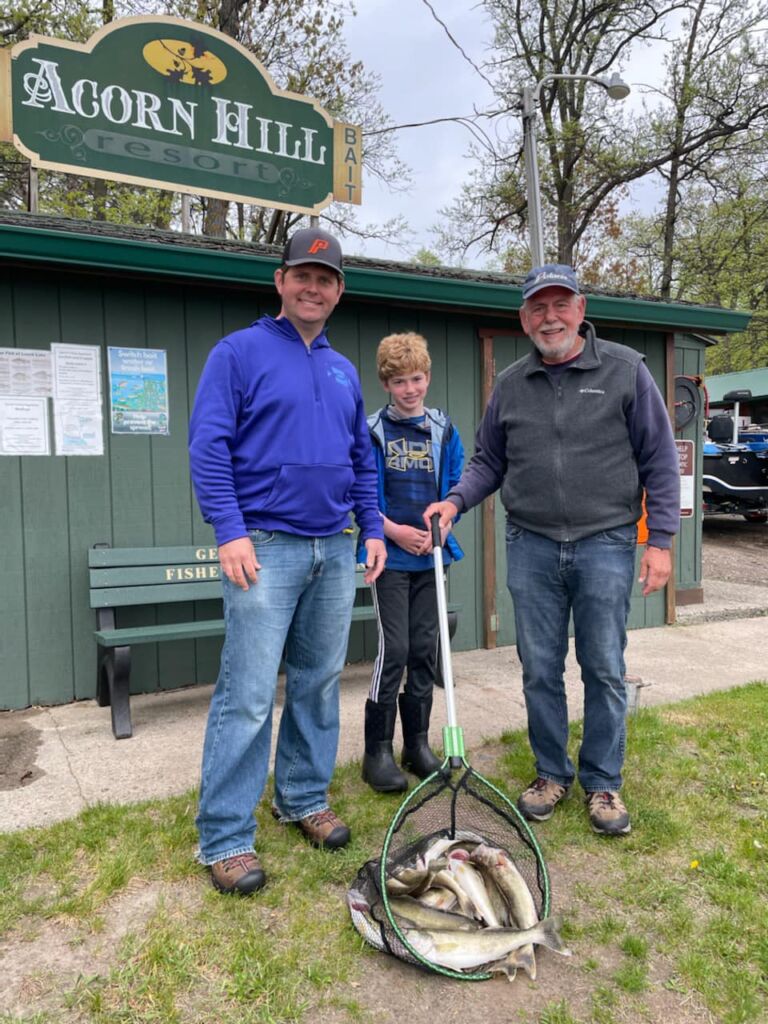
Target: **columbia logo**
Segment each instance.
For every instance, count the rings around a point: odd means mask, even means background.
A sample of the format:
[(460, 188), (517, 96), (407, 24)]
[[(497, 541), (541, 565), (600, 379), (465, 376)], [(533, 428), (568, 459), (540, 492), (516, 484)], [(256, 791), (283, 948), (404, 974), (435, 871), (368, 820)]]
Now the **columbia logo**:
[(603, 389), (591, 388), (587, 387), (579, 389), (579, 393), (586, 394), (605, 394), (605, 391)]
[(549, 272), (542, 272), (537, 275), (533, 283), (537, 284), (544, 280), (569, 282), (570, 278), (566, 275)]

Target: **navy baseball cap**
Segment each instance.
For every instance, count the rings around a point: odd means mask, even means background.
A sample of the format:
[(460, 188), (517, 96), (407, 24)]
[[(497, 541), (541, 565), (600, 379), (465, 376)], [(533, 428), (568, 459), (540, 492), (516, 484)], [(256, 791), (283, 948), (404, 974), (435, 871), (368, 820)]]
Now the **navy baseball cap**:
[(339, 274), (343, 276), (341, 246), (338, 240), (328, 232), (318, 228), (306, 228), (298, 231), (289, 239), (284, 249), (283, 258), (283, 265), (289, 267), (307, 263), (315, 263), (330, 267)]
[(522, 287), (522, 296), (524, 301), (539, 291), (548, 287), (562, 287), (580, 295), (580, 288), (576, 274), (572, 266), (556, 264), (547, 264), (531, 270), (526, 277)]

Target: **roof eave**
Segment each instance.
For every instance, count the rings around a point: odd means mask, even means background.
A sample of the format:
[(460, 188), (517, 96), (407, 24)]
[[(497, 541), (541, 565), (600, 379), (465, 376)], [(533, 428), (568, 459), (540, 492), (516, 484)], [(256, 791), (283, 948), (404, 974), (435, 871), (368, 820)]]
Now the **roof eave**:
[[(115, 271), (235, 283), (253, 286), (271, 286), (278, 260), (261, 255), (189, 247), (21, 225), (0, 224), (0, 258), (92, 268), (98, 266)], [(514, 316), (522, 300), (519, 286), (502, 282), (496, 283), (350, 266), (345, 269), (346, 288), (350, 294), (364, 298), (482, 310), (489, 316)], [(714, 307), (695, 306), (602, 295), (588, 295), (588, 317), (598, 322), (643, 324), (659, 328), (729, 333), (743, 331), (751, 319), (751, 314)]]

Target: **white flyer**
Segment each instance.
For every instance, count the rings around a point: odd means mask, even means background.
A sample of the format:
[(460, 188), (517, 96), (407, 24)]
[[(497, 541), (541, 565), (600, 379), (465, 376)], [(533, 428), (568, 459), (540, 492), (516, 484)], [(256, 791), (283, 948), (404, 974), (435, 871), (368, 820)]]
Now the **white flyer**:
[(101, 354), (99, 346), (58, 343), (51, 343), (53, 382), (53, 394), (55, 399), (64, 400), (73, 400), (81, 402), (101, 402)]
[(32, 398), (0, 397), (0, 455), (50, 455), (48, 407), (47, 398)]
[(51, 352), (43, 350), (0, 347), (0, 395), (34, 397), (49, 397), (52, 393)]
[(69, 400), (54, 400), (54, 430), (56, 454), (70, 456), (95, 456), (104, 454), (102, 406), (100, 402), (89, 402)]

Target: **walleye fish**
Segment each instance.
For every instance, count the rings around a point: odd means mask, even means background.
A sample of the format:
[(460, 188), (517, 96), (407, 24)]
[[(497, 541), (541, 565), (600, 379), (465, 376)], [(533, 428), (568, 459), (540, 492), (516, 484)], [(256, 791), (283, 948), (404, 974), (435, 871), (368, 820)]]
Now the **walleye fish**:
[(427, 906), (410, 896), (389, 898), (389, 905), (394, 915), (400, 920), (407, 923), (411, 923), (407, 926), (427, 930), (435, 930), (472, 931), (476, 930), (481, 926), (478, 922), (462, 914), (454, 914)]
[(563, 956), (570, 956), (571, 952), (564, 945), (558, 934), (554, 920), (548, 917), (531, 928), (519, 931), (505, 928), (482, 928), (473, 932), (458, 932), (410, 929), (402, 931), (410, 945), (426, 959), (450, 969), (463, 970), (476, 968), (491, 964), (500, 969), (498, 964), (512, 952), (530, 944), (544, 945)]
[(462, 913), (471, 918), (477, 917), (477, 912), (473, 903), (462, 887), (452, 873), (448, 869), (438, 872), (434, 877), (433, 884), (437, 886), (449, 889), (455, 896), (457, 900), (459, 909)]
[(450, 890), (442, 886), (434, 885), (432, 887), (423, 892), (417, 897), (418, 901), (425, 906), (434, 908), (443, 911), (451, 911), (458, 903), (456, 895)]
[(502, 923), (495, 911), (480, 872), (469, 861), (470, 855), (464, 850), (452, 850), (448, 856), (448, 862), (449, 870), (469, 898), (476, 909), (478, 915), (489, 926), (495, 928), (501, 927)]
[(480, 845), (469, 854), (471, 861), (482, 867), (501, 893), (508, 905), (515, 923), (522, 929), (531, 927), (538, 921), (538, 915), (533, 897), (523, 877), (509, 856), (502, 850), (484, 845)]
[(471, 832), (460, 830), (454, 838), (438, 838), (420, 855), (424, 865), (428, 865), (451, 849), (459, 845), (468, 851), (478, 845), (482, 844), (482, 837)]
[(381, 926), (372, 917), (367, 899), (358, 890), (349, 890), (347, 894), (347, 902), (353, 924), (360, 935), (373, 947), (382, 951), (388, 951), (383, 939)]
[(429, 871), (425, 868), (406, 867), (401, 869), (397, 873), (390, 876), (386, 881), (387, 893), (391, 896), (396, 896), (409, 894), (417, 890), (427, 882), (429, 877)]
[[(538, 920), (538, 915), (533, 897), (523, 877), (509, 856), (502, 850), (482, 844), (472, 851), (470, 857), (473, 862), (477, 863), (486, 874), (490, 882), (501, 894), (508, 907), (512, 923), (523, 929), (534, 927)], [(536, 967), (534, 949), (532, 943), (513, 952), (511, 967), (523, 969), (532, 981), (536, 979)]]

